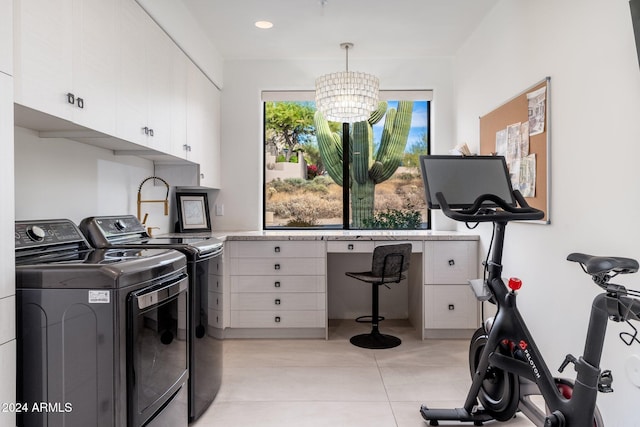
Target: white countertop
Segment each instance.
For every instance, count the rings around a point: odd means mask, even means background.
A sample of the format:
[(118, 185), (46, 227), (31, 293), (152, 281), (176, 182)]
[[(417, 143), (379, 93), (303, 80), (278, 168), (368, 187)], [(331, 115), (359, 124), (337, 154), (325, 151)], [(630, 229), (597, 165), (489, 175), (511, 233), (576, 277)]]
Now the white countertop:
[[(251, 231), (215, 231), (208, 233), (188, 233), (192, 237), (215, 237), (222, 240), (229, 241), (276, 240), (479, 240), (479, 235), (464, 232), (450, 231), (415, 230), (326, 230), (314, 229), (312, 230), (273, 230)], [(181, 234), (168, 234), (165, 236), (180, 236), (184, 237), (186, 233)]]

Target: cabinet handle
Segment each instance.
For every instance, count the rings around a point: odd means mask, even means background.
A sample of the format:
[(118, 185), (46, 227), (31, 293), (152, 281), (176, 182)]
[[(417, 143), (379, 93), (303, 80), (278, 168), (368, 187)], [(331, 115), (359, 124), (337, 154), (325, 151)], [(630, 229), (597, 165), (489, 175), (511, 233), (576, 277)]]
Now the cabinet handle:
[(279, 305), (281, 304), (281, 300), (279, 299), (275, 299), (275, 305)]
[(280, 270), (280, 264), (275, 264), (274, 267), (275, 270)]
[(78, 97), (77, 100), (77, 106), (82, 109), (84, 108), (84, 102), (83, 98)]
[(200, 173), (200, 178), (203, 179), (205, 178), (205, 174), (204, 173)]
[(448, 310), (453, 311), (455, 308), (454, 304), (449, 304), (448, 306)]
[(154, 131), (151, 127), (149, 130), (149, 136), (153, 137), (154, 135)]
[(352, 250), (354, 249), (354, 245), (352, 244), (348, 244), (348, 250)]
[(277, 246), (274, 248), (274, 252), (278, 253), (280, 252), (280, 248), (281, 247)]
[(68, 93), (66, 94), (67, 98), (67, 102), (70, 104), (75, 104), (75, 98), (74, 94), (70, 93)]
[(146, 126), (142, 128), (142, 129), (146, 135), (149, 135), (149, 128)]
[(453, 266), (455, 265), (455, 261), (454, 259), (450, 259), (448, 262), (449, 266)]
[(274, 284), (274, 285), (276, 288), (280, 288), (281, 286), (281, 285), (280, 281), (276, 281)]
[(276, 323), (280, 323), (281, 321), (281, 320), (280, 316), (276, 316), (275, 319), (274, 319)]

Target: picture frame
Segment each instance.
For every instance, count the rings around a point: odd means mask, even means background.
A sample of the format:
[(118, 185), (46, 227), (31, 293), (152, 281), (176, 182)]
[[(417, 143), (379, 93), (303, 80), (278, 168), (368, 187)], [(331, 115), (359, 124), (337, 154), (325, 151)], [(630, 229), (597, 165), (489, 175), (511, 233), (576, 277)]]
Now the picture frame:
[(198, 232), (211, 231), (211, 225), (207, 193), (198, 193), (176, 192), (176, 196), (178, 216), (177, 232)]

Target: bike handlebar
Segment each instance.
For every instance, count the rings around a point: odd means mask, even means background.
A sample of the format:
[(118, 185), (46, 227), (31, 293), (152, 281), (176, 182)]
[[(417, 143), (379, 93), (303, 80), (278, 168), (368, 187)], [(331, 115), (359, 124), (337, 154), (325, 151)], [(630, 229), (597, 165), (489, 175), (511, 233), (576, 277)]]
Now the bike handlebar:
[[(518, 190), (514, 190), (513, 193), (517, 202), (520, 207), (510, 205), (503, 199), (493, 194), (483, 194), (477, 197), (472, 206), (466, 209), (452, 210), (449, 206), (442, 192), (437, 192), (436, 197), (444, 214), (452, 219), (463, 222), (505, 222), (519, 220), (540, 220), (545, 216), (544, 212), (528, 205), (524, 198)], [(488, 210), (482, 205), (488, 201), (493, 203), (502, 210)]]

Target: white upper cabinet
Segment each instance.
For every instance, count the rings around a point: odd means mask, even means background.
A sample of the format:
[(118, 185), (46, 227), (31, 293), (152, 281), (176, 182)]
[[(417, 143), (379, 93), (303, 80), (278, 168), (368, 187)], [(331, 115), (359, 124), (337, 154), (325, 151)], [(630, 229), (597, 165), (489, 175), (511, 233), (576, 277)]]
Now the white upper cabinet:
[(193, 64), (180, 49), (174, 43), (171, 54), (172, 60), (172, 80), (170, 106), (171, 125), (170, 146), (170, 154), (182, 158), (186, 158), (188, 153), (186, 149), (187, 143), (187, 102), (188, 92), (187, 83), (188, 67)]
[(73, 65), (73, 0), (25, 0), (14, 3), (14, 42), (14, 100), (18, 103), (68, 120), (72, 120), (74, 106), (67, 102), (67, 93), (73, 91), (72, 79)]
[(115, 123), (115, 93), (117, 56), (116, 45), (116, 2), (101, 0), (23, 0), (14, 3), (14, 56), (15, 102), (26, 106), (107, 134), (113, 134)]
[(196, 66), (190, 63), (188, 72), (187, 125), (187, 159), (200, 164), (199, 184), (203, 187), (220, 188), (220, 92), (205, 76)]
[(173, 71), (172, 64), (175, 47), (172, 41), (155, 23), (138, 4), (131, 0), (121, 0), (121, 18), (119, 23), (120, 51), (118, 96), (117, 109), (117, 137), (143, 145), (167, 153), (171, 151), (171, 104), (173, 93)]
[(0, 0), (0, 10), (2, 10), (2, 14), (0, 14), (0, 72), (10, 75), (13, 75), (13, 6), (13, 0)]

